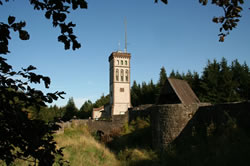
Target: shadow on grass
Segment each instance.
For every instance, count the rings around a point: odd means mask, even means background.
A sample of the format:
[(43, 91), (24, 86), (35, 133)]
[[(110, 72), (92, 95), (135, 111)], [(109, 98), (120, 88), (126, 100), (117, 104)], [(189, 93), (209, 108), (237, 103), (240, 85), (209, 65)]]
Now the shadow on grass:
[(113, 140), (111, 142), (107, 143), (107, 145), (110, 149), (111, 150), (117, 153), (126, 149), (131, 148), (132, 148), (151, 149), (152, 145), (151, 144), (151, 131), (150, 127), (145, 127), (147, 128), (138, 129), (131, 133), (120, 136), (113, 138)]

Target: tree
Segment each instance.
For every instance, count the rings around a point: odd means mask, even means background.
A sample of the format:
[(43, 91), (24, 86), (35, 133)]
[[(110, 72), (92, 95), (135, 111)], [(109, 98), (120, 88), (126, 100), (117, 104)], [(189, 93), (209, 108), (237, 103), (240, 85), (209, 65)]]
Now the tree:
[[(221, 32), (217, 35), (219, 36), (219, 41), (222, 42), (224, 41), (225, 36), (229, 35), (229, 32), (233, 29), (237, 27), (237, 23), (241, 20), (238, 19), (242, 16), (240, 15), (243, 9), (242, 6), (244, 4), (244, 0), (211, 0), (211, 4), (219, 7), (223, 10), (224, 14), (223, 16), (214, 17), (212, 20), (214, 23), (218, 23), (222, 25), (221, 26), (219, 30)], [(199, 0), (199, 4), (200, 3), (203, 5), (207, 5), (208, 1), (209, 0)], [(164, 3), (167, 4), (168, 2), (168, 0), (160, 0)], [(159, 2), (157, 1), (159, 0), (155, 0), (155, 3)]]
[(71, 97), (68, 101), (66, 106), (65, 107), (65, 113), (62, 119), (63, 121), (67, 121), (73, 118), (77, 114), (78, 110), (75, 105), (73, 98)]
[(239, 60), (236, 60), (232, 62), (231, 67), (232, 72), (233, 82), (235, 88), (235, 92), (241, 100), (249, 100), (250, 98), (250, 73), (249, 75), (250, 71), (249, 68), (245, 62), (242, 66), (238, 61)]
[(131, 102), (134, 107), (139, 105), (140, 103), (139, 99), (140, 99), (141, 94), (140, 85), (139, 87), (134, 79), (133, 84), (131, 88)]
[[(48, 124), (41, 120), (35, 119), (29, 119), (26, 109), (33, 107), (40, 111), (40, 108), (62, 96), (64, 92), (49, 93), (45, 94), (41, 91), (31, 87), (31, 83), (39, 84), (43, 81), (46, 88), (49, 88), (51, 78), (40, 75), (34, 73), (35, 67), (31, 65), (29, 67), (17, 72), (13, 70), (11, 65), (8, 64), (6, 59), (1, 56), (0, 59), (0, 130), (2, 136), (0, 139), (0, 159), (9, 165), (17, 158), (30, 161), (34, 163), (34, 165), (52, 165), (56, 160), (56, 156), (62, 156), (62, 150), (56, 148), (56, 143), (52, 134), (60, 127), (54, 123)], [(46, 0), (42, 1), (38, 0), (30, 0), (30, 4), (34, 6), (34, 10), (40, 10), (45, 11), (45, 17), (52, 20), (53, 27), (59, 27), (62, 35), (58, 36), (58, 41), (64, 43), (64, 49), (70, 49), (70, 47), (74, 50), (80, 48), (81, 46), (73, 32), (73, 28), (76, 25), (71, 22), (66, 23), (67, 16), (70, 12), (70, 4), (73, 10), (78, 9), (76, 8), (87, 9), (87, 3), (83, 0), (60, 0), (56, 1), (52, 0)], [(13, 31), (19, 33), (19, 38), (22, 40), (28, 40), (30, 36), (28, 32), (24, 29), (27, 23), (23, 21), (17, 22), (15, 16), (9, 16), (7, 22), (8, 23), (0, 22), (0, 54), (8, 54), (10, 51), (8, 46), (11, 39), (10, 34)], [(61, 166), (64, 163), (61, 157), (58, 162)], [(2, 5), (4, 1), (0, 0), (0, 5)], [(9, 0), (5, 0), (6, 4)]]
[(234, 92), (233, 92), (235, 88), (233, 86), (232, 72), (230, 68), (227, 63), (227, 60), (223, 57), (220, 63), (220, 67), (219, 82), (219, 90), (221, 93), (220, 97), (221, 97), (220, 101), (227, 102), (233, 101), (234, 97)]
[[(64, 48), (67, 49), (65, 50), (70, 49), (71, 44), (73, 50), (81, 48), (81, 44), (75, 39), (78, 38), (74, 35), (73, 31), (73, 27), (76, 25), (71, 22), (67, 23), (66, 20), (67, 16), (70, 12), (70, 5), (72, 5), (72, 9), (75, 10), (79, 7), (82, 9), (87, 9), (87, 2), (84, 0), (56, 0), (58, 1), (52, 0), (46, 0), (42, 1), (38, 0), (30, 0), (30, 4), (34, 7), (34, 10), (40, 10), (45, 11), (45, 18), (50, 19), (52, 19), (52, 23), (54, 27), (59, 27), (61, 31), (61, 35), (58, 36), (58, 41), (64, 43)], [(16, 22), (15, 23), (16, 19), (14, 16), (9, 16), (8, 21), (8, 23), (5, 23), (1, 22), (0, 25), (0, 30), (1, 34), (0, 41), (0, 54), (5, 54), (9, 53), (8, 44), (10, 39), (10, 30), (13, 30), (14, 32), (18, 31), (19, 33), (19, 38), (22, 40), (28, 40), (29, 38), (29, 33), (22, 29), (26, 26), (26, 22)], [(4, 4), (3, 3), (2, 0), (0, 0), (0, 5)], [(10, 0), (4, 0), (7, 2)]]
[(219, 95), (218, 88), (219, 84), (219, 80), (220, 66), (219, 64), (215, 59), (212, 64), (211, 61), (208, 61), (208, 63), (206, 67), (204, 69), (202, 77), (202, 82), (201, 84), (203, 92), (202, 91), (203, 96), (201, 97), (205, 100), (203, 101), (213, 102), (217, 102), (220, 94)]
[(176, 76), (175, 72), (176, 71), (172, 70), (169, 76), (169, 78), (175, 78)]
[(103, 106), (107, 104), (109, 104), (110, 100), (110, 96), (108, 95), (104, 96), (104, 94), (102, 94), (101, 98), (97, 100), (96, 101), (93, 105), (94, 108), (97, 108)]
[(164, 85), (167, 79), (167, 76), (166, 71), (164, 67), (163, 66), (160, 70), (160, 77), (158, 83), (159, 89), (163, 89), (162, 88)]
[(199, 99), (201, 99), (201, 80), (199, 74), (197, 72), (193, 72), (192, 76), (193, 74), (193, 78), (192, 85), (191, 86), (194, 92), (195, 92)]
[[(0, 132), (2, 136), (0, 138), (0, 160), (4, 161), (8, 165), (18, 158), (32, 162), (36, 165), (37, 163), (40, 165), (52, 165), (55, 161), (55, 156), (62, 156), (62, 150), (56, 148), (56, 144), (51, 134), (60, 127), (54, 123), (46, 124), (44, 121), (35, 119), (29, 119), (27, 109), (30, 107), (34, 107), (39, 110), (46, 103), (50, 103), (65, 93), (63, 92), (58, 92), (45, 94), (41, 91), (31, 87), (30, 83), (36, 83), (44, 82), (46, 88), (48, 88), (50, 84), (50, 79), (44, 76), (35, 74), (33, 71), (36, 67), (31, 66), (21, 71), (15, 72), (10, 65), (6, 63), (6, 59), (0, 57), (0, 128)], [(59, 160), (62, 164), (62, 159)]]
[(209, 60), (207, 65), (204, 69), (203, 74), (200, 81), (201, 83), (200, 90), (199, 95), (200, 93), (200, 98), (202, 101), (206, 101), (214, 103), (218, 103), (227, 102), (247, 100), (249, 99), (249, 81), (250, 77), (249, 72), (249, 68), (246, 64), (240, 65), (242, 64), (239, 64), (238, 60), (233, 61), (231, 66), (228, 66), (227, 61), (224, 57), (219, 64), (215, 59), (212, 64)]
[(79, 118), (83, 118), (82, 119), (91, 117), (91, 114), (93, 109), (93, 105), (91, 101), (89, 100), (85, 101), (85, 103), (81, 106), (78, 116)]

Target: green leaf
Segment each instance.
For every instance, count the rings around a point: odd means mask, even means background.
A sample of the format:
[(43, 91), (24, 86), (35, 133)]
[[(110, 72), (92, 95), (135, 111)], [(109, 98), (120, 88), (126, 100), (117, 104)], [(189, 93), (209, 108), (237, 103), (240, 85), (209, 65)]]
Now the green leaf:
[(23, 30), (19, 30), (19, 38), (22, 40), (29, 40), (30, 37), (27, 31)]
[(168, 0), (161, 0), (163, 3), (168, 4)]
[(87, 9), (87, 2), (85, 0), (81, 0), (79, 1), (80, 5), (80, 8), (83, 9), (83, 8)]
[(214, 17), (212, 21), (215, 23), (218, 23), (218, 18), (216, 17)]
[(45, 13), (45, 17), (48, 19), (50, 19), (52, 13), (50, 12), (52, 11), (48, 11)]
[(13, 16), (9, 16), (8, 19), (8, 24), (10, 25), (14, 23), (15, 19), (15, 17)]
[(44, 77), (42, 78), (45, 84), (45, 87), (48, 88), (49, 88), (49, 86), (51, 82), (49, 77)]
[(62, 13), (60, 13), (58, 18), (59, 18), (60, 23), (61, 22), (65, 21), (66, 17), (67, 17), (66, 14)]
[(25, 70), (29, 71), (37, 69), (35, 68), (37, 67), (35, 67), (31, 65)]

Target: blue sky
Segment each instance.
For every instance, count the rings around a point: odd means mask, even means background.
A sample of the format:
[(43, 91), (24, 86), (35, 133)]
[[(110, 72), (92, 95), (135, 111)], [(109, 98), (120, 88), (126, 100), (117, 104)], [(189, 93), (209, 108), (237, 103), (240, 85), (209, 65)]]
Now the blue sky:
[[(20, 41), (15, 33), (11, 33), (12, 39), (9, 46), (11, 53), (7, 55), (8, 62), (13, 65), (16, 70), (31, 64), (38, 68), (37, 73), (49, 76), (52, 81), (51, 88), (44, 92), (62, 90), (67, 93), (64, 100), (59, 100), (54, 103), (60, 106), (65, 105), (70, 97), (73, 97), (77, 106), (80, 107), (85, 100), (89, 99), (93, 102), (103, 94), (108, 94), (109, 90), (109, 69), (108, 58), (112, 51), (118, 51), (118, 43), (121, 42), (121, 48), (124, 49), (124, 18), (127, 18), (128, 50), (132, 55), (131, 64), (131, 80), (135, 80), (140, 83), (143, 81), (149, 82), (151, 78), (156, 83), (159, 77), (160, 68), (164, 66), (168, 74), (174, 69), (180, 72), (194, 71), (201, 72), (209, 59), (211, 60), (215, 58), (220, 61), (223, 56), (230, 62), (237, 58), (241, 63), (245, 62), (250, 65), (250, 18), (249, 1), (245, 2), (241, 20), (238, 26), (226, 39), (224, 43), (218, 42), (219, 25), (214, 24), (212, 21), (213, 16), (218, 16), (223, 14), (221, 9), (211, 5), (203, 6), (196, 1), (170, 0), (168, 6), (161, 3), (155, 4), (153, 0), (104, 0), (100, 1), (88, 0), (88, 10), (82, 10), (74, 11), (69, 15), (68, 19), (76, 23), (75, 33), (82, 45), (81, 49), (74, 51), (65, 51), (62, 43), (57, 42), (57, 37), (60, 33), (59, 28), (53, 28), (50, 20), (45, 19), (43, 11), (34, 11), (28, 0), (15, 0), (0, 6), (0, 21), (6, 22), (9, 15), (14, 15), (19, 20), (25, 20), (27, 24), (26, 28), (29, 32), (31, 37), (29, 41)], [(38, 87), (44, 90), (42, 85)]]

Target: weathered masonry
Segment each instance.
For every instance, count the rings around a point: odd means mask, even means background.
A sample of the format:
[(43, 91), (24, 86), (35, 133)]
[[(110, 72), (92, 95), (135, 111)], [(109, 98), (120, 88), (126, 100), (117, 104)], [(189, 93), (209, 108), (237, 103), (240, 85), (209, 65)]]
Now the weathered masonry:
[(152, 139), (152, 143), (154, 148), (160, 150), (165, 150), (169, 147), (167, 146), (174, 141), (180, 141), (187, 137), (192, 138), (192, 134), (194, 130), (205, 130), (201, 133), (208, 133), (206, 125), (213, 124), (217, 126), (223, 125), (227, 123), (230, 118), (234, 120), (238, 126), (244, 129), (249, 131), (250, 127), (250, 102), (243, 102), (241, 103), (231, 103), (212, 105), (203, 103), (196, 104), (192, 104), (187, 106), (183, 104), (174, 104), (156, 105), (150, 108), (151, 116)]
[(110, 70), (110, 105), (111, 115), (121, 115), (126, 113), (131, 106), (130, 87), (130, 62), (131, 54), (129, 53), (118, 52), (114, 52), (109, 56)]
[(93, 110), (92, 118), (96, 120), (100, 118), (109, 118), (115, 115), (124, 115), (128, 110), (128, 109), (132, 107), (131, 103), (130, 86), (130, 64), (131, 54), (126, 52), (118, 51), (116, 52), (112, 52), (110, 56), (109, 57), (109, 76), (110, 80), (109, 82), (110, 100), (109, 104), (94, 109)]

